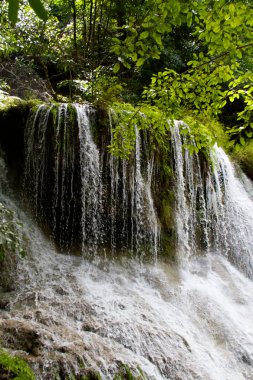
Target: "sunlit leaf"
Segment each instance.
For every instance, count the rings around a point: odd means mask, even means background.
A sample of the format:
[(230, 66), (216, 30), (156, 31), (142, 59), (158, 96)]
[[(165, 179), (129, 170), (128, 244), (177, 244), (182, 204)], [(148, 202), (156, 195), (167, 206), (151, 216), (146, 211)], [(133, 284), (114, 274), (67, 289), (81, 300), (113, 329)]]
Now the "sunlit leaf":
[(113, 69), (113, 73), (117, 73), (120, 69), (120, 63), (118, 62), (114, 65)]
[(40, 0), (28, 0), (29, 3), (33, 10), (35, 11), (36, 15), (44, 21), (46, 21), (48, 17), (48, 14), (44, 6)]
[(8, 13), (8, 14), (9, 19), (14, 26), (17, 21), (18, 13), (19, 4), (19, 0), (9, 0)]

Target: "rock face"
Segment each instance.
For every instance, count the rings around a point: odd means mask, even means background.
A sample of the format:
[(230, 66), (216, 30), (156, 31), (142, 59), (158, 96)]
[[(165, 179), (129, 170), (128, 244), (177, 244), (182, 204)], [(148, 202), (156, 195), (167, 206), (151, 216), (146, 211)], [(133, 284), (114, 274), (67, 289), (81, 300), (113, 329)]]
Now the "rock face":
[[(126, 362), (131, 369), (141, 367), (150, 380), (176, 379), (185, 380), (210, 379), (252, 377), (252, 350), (251, 327), (248, 322), (252, 313), (252, 285), (242, 272), (249, 277), (253, 272), (252, 250), (253, 222), (253, 205), (251, 199), (234, 173), (234, 169), (224, 152), (217, 147), (213, 149), (216, 159), (216, 167), (210, 170), (199, 155), (190, 155), (184, 147), (190, 141), (179, 132), (183, 122), (175, 122), (170, 134), (170, 154), (164, 155), (156, 148), (152, 153), (148, 148), (148, 134), (136, 131), (135, 149), (129, 161), (116, 159), (107, 153), (106, 147), (110, 141), (112, 124), (102, 124), (98, 114), (89, 105), (41, 105), (28, 115), (27, 108), (19, 111), (11, 109), (6, 113), (0, 131), (1, 144), (9, 170), (9, 181), (17, 194), (3, 188), (0, 192), (0, 203), (2, 210), (0, 229), (1, 258), (0, 273), (0, 342), (4, 348), (23, 357), (35, 371), (38, 380), (97, 378), (98, 371), (104, 379), (113, 379), (122, 364)], [(169, 259), (176, 243), (179, 266), (162, 260), (161, 253), (166, 245)], [(46, 238), (32, 218), (22, 211), (24, 204), (45, 230), (53, 239)], [(160, 256), (155, 265), (145, 264), (144, 253), (153, 260)], [(23, 252), (23, 236), (29, 236), (27, 252)], [(233, 319), (240, 305), (240, 324)], [(14, 112), (21, 112), (16, 127), (11, 124), (15, 122)], [(79, 255), (61, 254), (77, 250)], [(0, 170), (0, 187), (5, 184)], [(22, 207), (14, 206), (22, 200)], [(24, 126), (22, 117), (28, 121)], [(220, 254), (213, 256), (212, 250)]]
[(253, 143), (250, 143), (250, 144), (244, 147), (234, 155), (234, 158), (237, 163), (239, 163), (239, 164), (242, 169), (251, 180), (253, 181)]
[(18, 98), (8, 97), (8, 102), (2, 103), (2, 107), (0, 102), (0, 146), (5, 154), (8, 168), (8, 178), (15, 187), (20, 187), (22, 179), (24, 164), (24, 132), (26, 123), (31, 107), (30, 103), (22, 101)]
[(12, 184), (26, 199), (36, 218), (62, 251), (89, 251), (90, 244), (98, 250), (107, 251), (120, 250), (140, 255), (149, 252), (156, 257), (158, 251), (162, 252), (170, 239), (170, 249), (173, 245), (173, 197), (168, 197), (170, 177), (163, 169), (163, 163), (168, 166), (168, 158), (164, 159), (158, 151), (155, 153), (150, 151), (146, 136), (136, 131), (136, 147), (129, 160), (115, 158), (108, 153), (107, 147), (110, 143), (112, 126), (107, 114), (107, 119), (89, 105), (61, 104), (59, 105), (40, 105), (28, 114), (27, 109), (10, 108), (4, 115), (4, 121), (0, 131), (0, 139), (2, 148), (5, 152), (9, 170), (9, 178)]
[[(175, 121), (168, 132), (168, 148), (165, 153), (158, 147), (151, 149), (148, 132), (135, 130), (135, 147), (129, 160), (116, 158), (109, 154), (107, 148), (111, 141), (113, 126), (110, 115), (105, 116), (88, 104), (41, 104), (33, 108), (24, 103), (9, 108), (2, 114), (3, 122), (0, 129), (0, 141), (6, 157), (10, 182), (32, 211), (36, 219), (62, 252), (81, 253), (91, 257), (95, 253), (136, 255), (141, 258), (148, 257), (155, 261), (159, 253), (174, 260), (176, 248), (181, 251), (182, 257), (189, 256), (196, 250), (225, 249), (228, 255), (232, 257), (234, 249), (237, 245), (234, 236), (243, 235), (243, 231), (232, 222), (238, 233), (234, 234), (228, 223), (232, 215), (241, 213), (240, 209), (230, 207), (230, 199), (233, 195), (233, 185), (230, 180), (233, 176), (233, 171), (224, 155), (216, 149), (213, 159), (215, 169), (211, 168), (202, 154), (191, 154), (184, 147), (195, 143), (186, 124)], [(227, 236), (223, 240), (222, 229), (225, 224)], [(183, 127), (185, 134), (179, 133)], [(250, 251), (248, 243), (245, 251)]]
[[(1, 202), (0, 198), (0, 291), (9, 292), (15, 289), (15, 287), (19, 258), (25, 254), (25, 238), (20, 228), (20, 222), (14, 212)], [(5, 308), (7, 305), (5, 300), (0, 301), (0, 308)], [(0, 188), (1, 191), (1, 185)]]

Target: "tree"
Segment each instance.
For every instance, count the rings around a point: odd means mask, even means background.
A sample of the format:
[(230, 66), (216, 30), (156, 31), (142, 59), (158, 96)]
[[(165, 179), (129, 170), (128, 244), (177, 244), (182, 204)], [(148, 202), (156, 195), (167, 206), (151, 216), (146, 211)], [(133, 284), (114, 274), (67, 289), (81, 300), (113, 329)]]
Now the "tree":
[[(48, 18), (46, 24), (33, 18), (25, 24), (23, 16), (13, 31), (3, 32), (7, 42), (11, 39), (12, 54), (25, 54), (44, 62), (45, 67), (58, 67), (55, 76), (70, 80), (86, 80), (95, 86), (104, 85), (106, 89), (109, 83), (115, 83), (112, 79), (115, 75), (139, 96), (150, 77), (150, 83), (144, 90), (140, 107), (154, 106), (162, 112), (166, 118), (181, 117), (191, 111), (197, 115), (203, 114), (217, 118), (226, 104), (239, 98), (242, 106), (237, 116), (237, 125), (230, 131), (236, 142), (243, 143), (252, 136), (252, 109), (253, 105), (252, 94), (252, 60), (253, 46), (252, 42), (253, 12), (252, 0), (127, 0), (123, 2), (116, 0), (45, 0)], [(19, 1), (9, 1), (9, 16), (14, 23), (17, 19)], [(41, 0), (30, 0), (29, 3), (41, 18), (46, 19)], [(186, 49), (178, 55), (175, 44), (179, 38), (185, 43)], [(170, 57), (179, 57), (181, 62), (176, 65)], [(25, 2), (18, 12), (27, 12)]]

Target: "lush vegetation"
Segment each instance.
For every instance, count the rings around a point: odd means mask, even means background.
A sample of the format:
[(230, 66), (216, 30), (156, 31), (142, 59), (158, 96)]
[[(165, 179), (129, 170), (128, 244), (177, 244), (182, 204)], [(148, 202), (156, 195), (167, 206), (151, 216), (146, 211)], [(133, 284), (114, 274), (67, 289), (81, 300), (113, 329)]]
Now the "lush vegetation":
[[(39, 97), (44, 100), (90, 101), (101, 107), (114, 109), (114, 114), (118, 115), (115, 131), (115, 140), (111, 147), (113, 153), (125, 156), (131, 151), (135, 126), (145, 127), (139, 116), (146, 116), (148, 128), (154, 131), (155, 140), (162, 141), (164, 133), (169, 127), (167, 120), (191, 116), (190, 121), (198, 139), (197, 150), (213, 142), (215, 135), (204, 126), (206, 120), (221, 120), (235, 145), (245, 145), (253, 136), (253, 87), (252, 58), (253, 6), (251, 0), (136, 0), (67, 0), (39, 0), (5, 1), (0, 3), (1, 20), (0, 31), (0, 87), (16, 95), (27, 98)], [(118, 111), (126, 109), (122, 116)]]
[(243, 149), (238, 149), (234, 152), (233, 157), (240, 165), (243, 170), (252, 181), (253, 179), (253, 142), (249, 143), (251, 144), (247, 144), (247, 146), (244, 146)]
[[(19, 380), (35, 380), (36, 378), (34, 373), (25, 361), (17, 356), (9, 355), (8, 352), (0, 348), (0, 378), (8, 380), (8, 379)], [(145, 380), (146, 378), (140, 369), (137, 370), (138, 374), (139, 375), (135, 375), (127, 365), (122, 365), (120, 370), (114, 375), (114, 380)], [(74, 380), (78, 379), (83, 380), (101, 380), (101, 377), (99, 373), (88, 371), (86, 375), (80, 375), (76, 376), (71, 374), (65, 376), (67, 380)], [(59, 377), (55, 374), (55, 379)]]
[(24, 380), (35, 380), (35, 377), (32, 371), (29, 367), (26, 362), (18, 357), (14, 356), (11, 356), (6, 352), (0, 349), (0, 378), (3, 379)]

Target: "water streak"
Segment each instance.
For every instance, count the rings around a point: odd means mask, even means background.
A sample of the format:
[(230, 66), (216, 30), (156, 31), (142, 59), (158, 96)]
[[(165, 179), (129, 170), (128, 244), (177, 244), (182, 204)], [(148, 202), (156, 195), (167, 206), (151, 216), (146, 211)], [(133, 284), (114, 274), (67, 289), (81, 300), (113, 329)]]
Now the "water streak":
[[(37, 108), (36, 112), (32, 113), (27, 123), (25, 135), (25, 172), (24, 185), (25, 193), (30, 199), (37, 218), (51, 227), (52, 233), (62, 250), (70, 250), (81, 243), (83, 254), (96, 253), (98, 249), (121, 249), (142, 255), (150, 252), (156, 260), (159, 243), (159, 224), (153, 202), (151, 189), (153, 165), (153, 158), (144, 164), (142, 156), (143, 142), (136, 127), (136, 144), (134, 154), (130, 160), (122, 160), (114, 157), (99, 147), (100, 135), (94, 140), (94, 124), (96, 116), (96, 112), (90, 105), (68, 104), (42, 105)], [(111, 134), (113, 129), (111, 114), (109, 114), (109, 128)]]
[[(176, 227), (178, 246), (178, 256), (183, 266), (187, 264), (190, 257), (205, 252), (220, 252), (249, 276), (253, 276), (253, 210), (252, 195), (247, 192), (233, 166), (228, 157), (221, 148), (214, 146), (211, 156), (214, 167), (201, 168), (199, 158), (196, 153), (190, 154), (185, 146), (188, 142), (186, 137), (180, 133), (180, 128), (186, 128), (184, 123), (175, 121), (171, 131), (174, 160), (176, 203), (175, 209), (176, 219)], [(195, 144), (193, 139), (190, 144)]]

